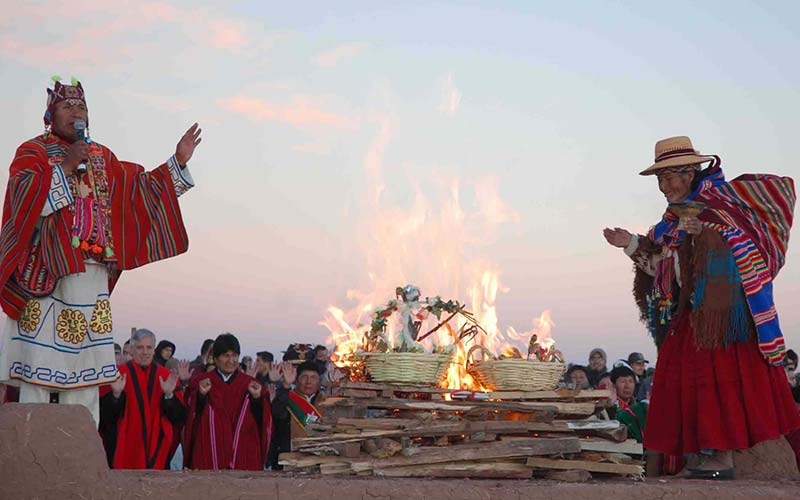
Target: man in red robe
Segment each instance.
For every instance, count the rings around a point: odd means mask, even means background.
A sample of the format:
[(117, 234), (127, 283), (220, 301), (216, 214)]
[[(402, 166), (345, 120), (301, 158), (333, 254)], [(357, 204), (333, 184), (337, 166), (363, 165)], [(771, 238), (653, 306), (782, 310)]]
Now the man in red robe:
[(186, 392), (188, 415), (185, 426), (183, 447), (186, 467), (193, 469), (214, 469), (263, 470), (270, 443), (272, 425), (268, 391), (256, 380), (239, 369), (240, 344), (233, 334), (221, 334), (215, 341), (212, 350), (214, 369), (193, 378)]
[(48, 89), (44, 134), (22, 143), (11, 163), (0, 232), (0, 305), (6, 315), (0, 335), (0, 383), (8, 381), (20, 386), (20, 402), (50, 402), (52, 392), (57, 392), (60, 403), (83, 404), (99, 420), (98, 386), (109, 383), (119, 376), (113, 349), (113, 324), (109, 299), (120, 272), (184, 253), (189, 245), (177, 198), (195, 184), (186, 165), (200, 141), (200, 130), (195, 123), (178, 142), (175, 153), (161, 166), (147, 173), (140, 165), (122, 162), (106, 147), (87, 138), (88, 114), (83, 86), (75, 80), (68, 86), (54, 77), (54, 89)]
[(119, 367), (121, 377), (110, 384), (100, 388), (101, 400), (101, 428), (111, 467), (118, 469), (167, 469), (173, 442), (174, 428), (185, 420), (186, 411), (181, 395), (177, 390), (179, 383), (177, 374), (153, 362), (154, 354), (155, 335), (149, 330), (139, 329), (132, 334), (133, 360)]

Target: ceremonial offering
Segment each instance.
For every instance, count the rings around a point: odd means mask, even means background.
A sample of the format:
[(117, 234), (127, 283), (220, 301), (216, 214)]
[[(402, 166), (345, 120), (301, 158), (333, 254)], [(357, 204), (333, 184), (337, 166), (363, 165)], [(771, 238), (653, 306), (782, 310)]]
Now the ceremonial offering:
[(705, 210), (706, 206), (704, 203), (695, 201), (684, 201), (686, 202), (672, 203), (668, 205), (668, 210), (680, 218), (678, 229), (681, 230), (685, 230), (685, 220), (689, 217), (696, 217)]
[[(527, 357), (523, 357), (518, 350), (505, 350), (500, 356), (494, 357), (490, 351), (481, 345), (474, 345), (468, 352), (466, 358), (466, 371), (475, 378), (481, 386), (492, 391), (503, 391), (516, 390), (520, 391), (551, 390), (555, 388), (566, 370), (563, 355), (560, 351), (556, 349), (553, 342), (548, 348), (539, 343), (536, 334), (531, 337)], [(479, 350), (483, 353), (483, 361), (472, 361), (472, 355)]]
[[(374, 312), (369, 331), (365, 332), (361, 349), (351, 355), (350, 364), (362, 364), (369, 378), (375, 382), (398, 384), (438, 385), (446, 372), (456, 351), (457, 343), (483, 330), (465, 306), (454, 300), (446, 301), (437, 296), (421, 299), (421, 292), (414, 284), (395, 289), (396, 297)], [(450, 342), (445, 345), (434, 345), (426, 351), (421, 342), (443, 328), (450, 334)], [(461, 316), (465, 321), (458, 331), (448, 324), (457, 316)], [(435, 325), (424, 333), (420, 334), (421, 328), (429, 318), (435, 318)], [(392, 317), (399, 321), (389, 324)]]

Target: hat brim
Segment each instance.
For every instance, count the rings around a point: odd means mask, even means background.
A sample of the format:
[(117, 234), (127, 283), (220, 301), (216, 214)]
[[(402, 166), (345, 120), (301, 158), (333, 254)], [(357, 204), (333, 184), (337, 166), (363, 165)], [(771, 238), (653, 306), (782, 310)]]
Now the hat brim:
[(696, 164), (706, 163), (714, 160), (714, 156), (702, 155), (684, 155), (670, 158), (655, 163), (646, 169), (640, 172), (639, 175), (646, 176), (655, 174), (665, 169)]

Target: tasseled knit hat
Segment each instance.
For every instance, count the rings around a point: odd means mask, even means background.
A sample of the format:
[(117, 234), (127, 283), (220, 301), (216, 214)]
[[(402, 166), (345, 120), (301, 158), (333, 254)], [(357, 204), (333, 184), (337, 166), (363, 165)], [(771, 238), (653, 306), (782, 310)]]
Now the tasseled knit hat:
[(54, 82), (54, 89), (47, 88), (47, 107), (43, 118), (45, 126), (48, 127), (52, 124), (52, 119), (55, 107), (59, 102), (66, 101), (73, 105), (80, 103), (86, 106), (85, 94), (81, 84), (75, 77), (71, 78), (71, 85), (62, 85), (60, 76), (54, 76), (50, 79)]

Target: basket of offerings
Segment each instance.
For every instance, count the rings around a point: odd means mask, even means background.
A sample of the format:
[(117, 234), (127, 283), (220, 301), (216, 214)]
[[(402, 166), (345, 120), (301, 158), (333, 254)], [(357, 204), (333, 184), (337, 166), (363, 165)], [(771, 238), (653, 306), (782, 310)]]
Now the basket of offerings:
[[(517, 349), (512, 349), (495, 358), (490, 351), (481, 345), (474, 345), (468, 352), (466, 358), (466, 371), (483, 387), (492, 391), (527, 391), (552, 390), (556, 388), (566, 369), (562, 353), (556, 349), (554, 345), (549, 348), (545, 348), (539, 345), (534, 334), (530, 341), (528, 357), (523, 357)], [(483, 353), (483, 359), (477, 362), (472, 359), (474, 353), (479, 350)]]
[(395, 384), (424, 385), (435, 386), (442, 380), (452, 360), (452, 353), (398, 352), (365, 352), (359, 354), (363, 359), (368, 373), (373, 382)]
[[(436, 386), (443, 380), (456, 350), (455, 344), (464, 338), (476, 334), (480, 329), (471, 313), (459, 302), (452, 300), (444, 301), (438, 296), (421, 299), (419, 289), (412, 285), (396, 288), (396, 298), (375, 311), (369, 330), (365, 334), (361, 350), (354, 355), (364, 364), (366, 373), (372, 381), (381, 383)], [(450, 344), (425, 348), (421, 342), (442, 328), (449, 332)], [(465, 320), (457, 332), (449, 324), (458, 315)], [(420, 334), (421, 327), (427, 320), (434, 320), (435, 326), (424, 333)], [(391, 317), (398, 319), (392, 334), (387, 333)]]

